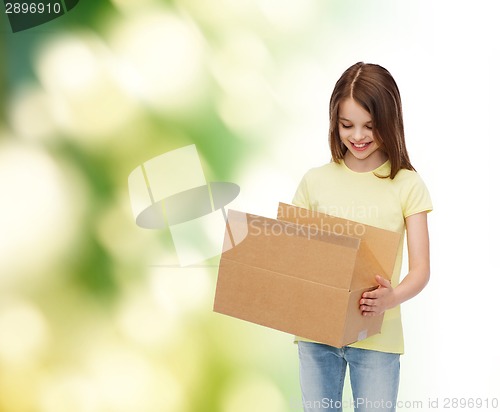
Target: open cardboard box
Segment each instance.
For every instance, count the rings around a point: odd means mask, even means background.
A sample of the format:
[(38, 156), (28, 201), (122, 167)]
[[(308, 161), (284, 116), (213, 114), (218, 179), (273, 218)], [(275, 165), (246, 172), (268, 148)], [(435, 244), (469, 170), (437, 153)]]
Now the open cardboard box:
[(277, 220), (236, 211), (229, 209), (223, 252), (220, 263), (214, 303), (214, 311), (316, 341), (339, 347), (353, 343), (380, 332), (383, 316), (365, 317), (360, 314), (359, 301), (363, 292), (376, 287), (375, 275), (379, 274), (387, 279), (391, 279), (400, 240), (400, 234), (318, 212), (280, 203)]

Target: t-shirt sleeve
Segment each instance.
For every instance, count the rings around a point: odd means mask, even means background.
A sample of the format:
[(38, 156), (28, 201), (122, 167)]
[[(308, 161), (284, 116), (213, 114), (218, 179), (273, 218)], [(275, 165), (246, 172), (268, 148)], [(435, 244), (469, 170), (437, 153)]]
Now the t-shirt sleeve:
[(414, 173), (412, 178), (409, 183), (402, 203), (403, 209), (403, 214), (405, 218), (414, 214), (422, 212), (428, 212), (432, 211), (433, 207), (430, 194), (425, 184), (418, 174)]
[(310, 205), (308, 188), (307, 181), (307, 175), (308, 174), (304, 175), (298, 187), (292, 200), (292, 204), (296, 205), (296, 206), (308, 209), (310, 209)]

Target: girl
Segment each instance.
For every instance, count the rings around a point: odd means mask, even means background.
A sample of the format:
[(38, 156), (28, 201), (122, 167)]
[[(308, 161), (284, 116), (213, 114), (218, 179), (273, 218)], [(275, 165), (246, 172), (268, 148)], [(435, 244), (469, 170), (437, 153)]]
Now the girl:
[[(359, 411), (395, 411), (399, 382), (399, 358), (403, 351), (403, 341), (400, 311), (400, 304), (418, 294), (428, 282), (430, 273), (427, 213), (432, 210), (431, 200), (425, 185), (410, 162), (405, 143), (400, 94), (392, 75), (382, 66), (360, 62), (347, 69), (336, 83), (330, 102), (330, 123), (329, 138), (332, 162), (308, 171), (303, 178), (293, 199), (294, 205), (336, 215), (340, 217), (402, 233), (398, 255), (391, 281), (375, 276), (379, 287), (373, 291), (364, 293), (359, 303), (359, 309), (364, 316), (378, 316), (385, 313), (381, 333), (342, 348), (333, 347), (298, 337), (299, 365), (303, 404), (305, 412), (323, 410), (342, 411), (342, 396), (346, 367), (349, 366), (354, 408)], [(400, 277), (405, 227), (407, 235), (409, 271), (400, 284)]]

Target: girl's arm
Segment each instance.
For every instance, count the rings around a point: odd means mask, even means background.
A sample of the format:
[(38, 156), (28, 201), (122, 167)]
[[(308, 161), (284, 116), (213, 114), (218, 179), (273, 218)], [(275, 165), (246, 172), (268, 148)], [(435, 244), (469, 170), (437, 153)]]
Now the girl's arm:
[(360, 309), (364, 316), (373, 316), (382, 314), (387, 310), (398, 305), (415, 296), (425, 287), (429, 280), (430, 274), (429, 241), (427, 222), (427, 212), (422, 212), (410, 216), (406, 218), (407, 239), (409, 263), (409, 271), (407, 275), (396, 288), (392, 287), (389, 281), (377, 275), (376, 279), (380, 286), (373, 291), (364, 293), (360, 301)]

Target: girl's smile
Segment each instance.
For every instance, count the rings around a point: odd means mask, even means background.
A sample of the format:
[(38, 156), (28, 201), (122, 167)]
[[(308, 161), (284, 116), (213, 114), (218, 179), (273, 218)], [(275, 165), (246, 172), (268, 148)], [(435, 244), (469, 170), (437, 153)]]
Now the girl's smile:
[(367, 149), (372, 142), (363, 143), (359, 144), (350, 142), (354, 150), (359, 151), (363, 151)]

